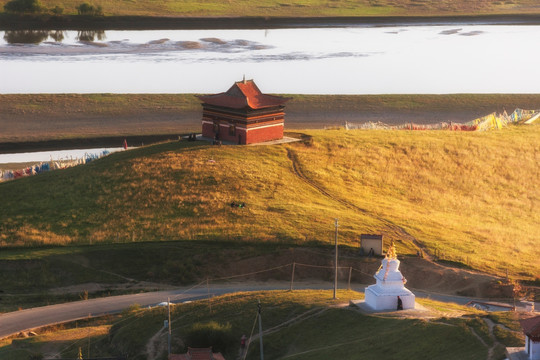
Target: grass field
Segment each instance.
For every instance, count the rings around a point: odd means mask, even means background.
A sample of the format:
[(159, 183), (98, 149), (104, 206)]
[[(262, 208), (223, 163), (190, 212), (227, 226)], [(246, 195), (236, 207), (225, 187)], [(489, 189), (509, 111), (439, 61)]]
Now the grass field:
[[(223, 345), (225, 358), (234, 358), (239, 350), (239, 340), (242, 335), (250, 336), (257, 313), (257, 301), (261, 301), (263, 330), (269, 332), (264, 335), (264, 354), (267, 359), (358, 359), (359, 354), (366, 359), (399, 359), (404, 358), (427, 359), (472, 359), (487, 358), (487, 347), (480, 342), (479, 337), (488, 347), (494, 347), (495, 358), (502, 356), (502, 344), (524, 345), (519, 332), (507, 331), (505, 337), (495, 338), (500, 344), (496, 345), (484, 320), (486, 313), (470, 308), (428, 300), (418, 301), (429, 310), (429, 317), (403, 318), (396, 314), (374, 316), (364, 315), (353, 309), (335, 305), (347, 303), (348, 299), (363, 299), (363, 294), (350, 291), (338, 291), (338, 300), (332, 300), (332, 291), (318, 291), (306, 290), (290, 292), (280, 291), (232, 294), (186, 304), (172, 306), (171, 317), (173, 354), (184, 351), (190, 330), (196, 324), (217, 323), (225, 329), (223, 333), (229, 342)], [(167, 333), (163, 326), (163, 321), (167, 316), (165, 307), (142, 309), (135, 305), (118, 317), (79, 322), (59, 328), (41, 332), (38, 336), (24, 339), (8, 340), (0, 343), (0, 357), (14, 360), (27, 359), (29, 354), (58, 354), (64, 357), (75, 357), (81, 346), (83, 357), (121, 355), (134, 359), (157, 360), (166, 359)], [(515, 314), (496, 313), (489, 315), (496, 324), (502, 324), (512, 328), (519, 327)], [(259, 359), (258, 337), (249, 345), (247, 359)], [(253, 334), (257, 335), (258, 331), (256, 326)]]
[[(315, 146), (300, 148), (296, 150), (309, 177), (322, 184), (333, 193), (339, 193), (370, 213), (374, 217), (391, 218), (424, 243), (432, 253), (436, 250), (444, 253), (452, 260), (464, 261), (467, 256), (475, 267), (496, 272), (508, 267), (525, 276), (538, 275), (540, 269), (537, 260), (540, 255), (534, 235), (540, 194), (537, 189), (538, 167), (540, 149), (536, 140), (540, 127), (512, 127), (499, 132), (468, 133), (426, 132), (333, 132), (317, 133)], [(326, 160), (321, 159), (322, 153), (326, 153)]]
[[(123, 2), (118, 2), (103, 0), (93, 0), (92, 4), (102, 6), (106, 15), (185, 16), (211, 17), (220, 16), (286, 16), (290, 17), (321, 16), (356, 16), (421, 15), (459, 15), (482, 14), (527, 14), (540, 12), (534, 0), (491, 1), (475, 0), (417, 0), (413, 1), (403, 0), (333, 0), (329, 1), (315, 0), (295, 0), (284, 2), (273, 0), (262, 0), (255, 3), (248, 0), (239, 0), (221, 1), (207, 0), (203, 1), (187, 0), (180, 2), (169, 0), (146, 2), (133, 1)], [(76, 7), (82, 2), (77, 0), (42, 0), (41, 3), (47, 8), (62, 7), (65, 14), (77, 14)], [(4, 5), (8, 0), (1, 0), (0, 5)]]
[[(251, 244), (268, 242), (282, 244), (327, 244), (333, 240), (333, 219), (340, 219), (340, 243), (356, 247), (361, 233), (381, 233), (398, 242), (399, 252), (413, 254), (416, 249), (399, 227), (415, 237), (431, 253), (437, 252), (446, 259), (467, 264), (476, 269), (502, 274), (506, 268), (516, 276), (531, 279), (540, 273), (535, 235), (539, 230), (538, 207), (540, 195), (537, 185), (540, 125), (479, 133), (321, 130), (304, 132), (314, 137), (311, 142), (268, 147), (213, 147), (203, 142), (174, 142), (145, 147), (111, 155), (87, 165), (0, 184), (1, 209), (0, 240), (2, 246), (37, 246), (179, 240), (238, 241)], [(325, 190), (326, 195), (307, 183), (292, 171), (291, 153), (304, 175), (314, 184)], [(245, 208), (230, 208), (231, 201), (247, 203)]]

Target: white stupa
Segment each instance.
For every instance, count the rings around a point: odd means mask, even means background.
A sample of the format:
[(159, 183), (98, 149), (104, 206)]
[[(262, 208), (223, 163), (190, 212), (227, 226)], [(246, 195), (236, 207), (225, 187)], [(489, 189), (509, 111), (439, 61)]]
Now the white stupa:
[(415, 309), (415, 295), (409, 290), (404, 287), (406, 281), (399, 269), (400, 262), (397, 258), (393, 242), (384, 258), (381, 266), (374, 276), (376, 280), (376, 284), (369, 286), (365, 289), (365, 303), (374, 310), (398, 310), (398, 296), (401, 300), (403, 309)]

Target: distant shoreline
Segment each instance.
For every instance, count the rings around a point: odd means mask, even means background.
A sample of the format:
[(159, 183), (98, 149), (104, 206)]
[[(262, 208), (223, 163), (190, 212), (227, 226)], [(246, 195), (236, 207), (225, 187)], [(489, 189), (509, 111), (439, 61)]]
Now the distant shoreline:
[(540, 14), (473, 15), (439, 16), (364, 16), (352, 17), (348, 16), (340, 17), (168, 17), (146, 16), (107, 16), (99, 17), (68, 15), (61, 16), (43, 15), (17, 15), (0, 13), (0, 30), (118, 30), (211, 29), (262, 29), (285, 28), (323, 27), (378, 26), (451, 25), (540, 25)]
[[(125, 137), (129, 146), (139, 146), (167, 140), (178, 140), (179, 135), (200, 132), (201, 106), (195, 94), (36, 94), (0, 95), (0, 128), (4, 129), (0, 136), (0, 154), (32, 151), (121, 146)], [(343, 126), (345, 122), (355, 123), (378, 122), (394, 125), (413, 122), (417, 124), (430, 124), (442, 122), (466, 122), (493, 112), (512, 112), (515, 108), (530, 109), (540, 109), (540, 94), (495, 94), (399, 95), (301, 95), (281, 94), (291, 98), (286, 107), (285, 131), (293, 132), (305, 129), (318, 129)]]
[(8, 142), (0, 143), (0, 153), (3, 154), (27, 152), (47, 151), (51, 151), (71, 149), (81, 149), (107, 147), (121, 147), (125, 138), (129, 146), (141, 146), (166, 141), (177, 140), (181, 134), (157, 134), (155, 135), (139, 135), (117, 136), (106, 136), (66, 139), (57, 139), (37, 141), (19, 142)]

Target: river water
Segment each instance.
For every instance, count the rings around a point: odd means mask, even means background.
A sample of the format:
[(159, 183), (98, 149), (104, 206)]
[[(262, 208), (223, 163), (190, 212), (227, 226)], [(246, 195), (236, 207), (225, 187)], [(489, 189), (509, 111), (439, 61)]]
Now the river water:
[(427, 26), (310, 28), (258, 30), (200, 30), (68, 32), (0, 32), (0, 93), (211, 93), (224, 91), (235, 81), (254, 78), (263, 92), (316, 94), (445, 93), (540, 93), (540, 48), (536, 45), (540, 36), (540, 26), (476, 25), (439, 25)]
[(58, 161), (62, 161), (85, 158), (88, 157), (100, 157), (104, 152), (111, 153), (123, 150), (123, 148), (93, 148), (91, 149), (77, 149), (57, 150), (34, 152), (30, 152), (10, 154), (0, 154), (0, 164), (19, 163), (39, 162)]

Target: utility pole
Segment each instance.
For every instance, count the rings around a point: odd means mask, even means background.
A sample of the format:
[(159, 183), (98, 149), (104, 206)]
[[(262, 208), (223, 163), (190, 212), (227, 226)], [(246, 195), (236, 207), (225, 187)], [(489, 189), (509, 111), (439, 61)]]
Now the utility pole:
[(295, 268), (295, 262), (293, 262), (292, 266), (292, 270), (290, 286), (290, 291), (293, 291), (294, 276)]
[(263, 360), (264, 360), (263, 345), (263, 341), (262, 322), (261, 313), (262, 307), (259, 299), (258, 302), (258, 311), (259, 325), (259, 329), (260, 349), (260, 359)]
[(87, 355), (89, 359), (90, 357), (90, 328), (88, 328), (88, 335), (87, 333), (88, 340), (88, 344)]
[(350, 284), (351, 282), (352, 271), (352, 267), (349, 267), (348, 285), (348, 290), (351, 290)]
[(337, 293), (338, 270), (338, 220), (336, 217), (335, 222), (335, 270), (334, 283), (333, 300), (337, 299), (336, 295)]
[(167, 300), (168, 304), (168, 354), (170, 357), (171, 353), (171, 322), (170, 303), (170, 298), (169, 296)]

